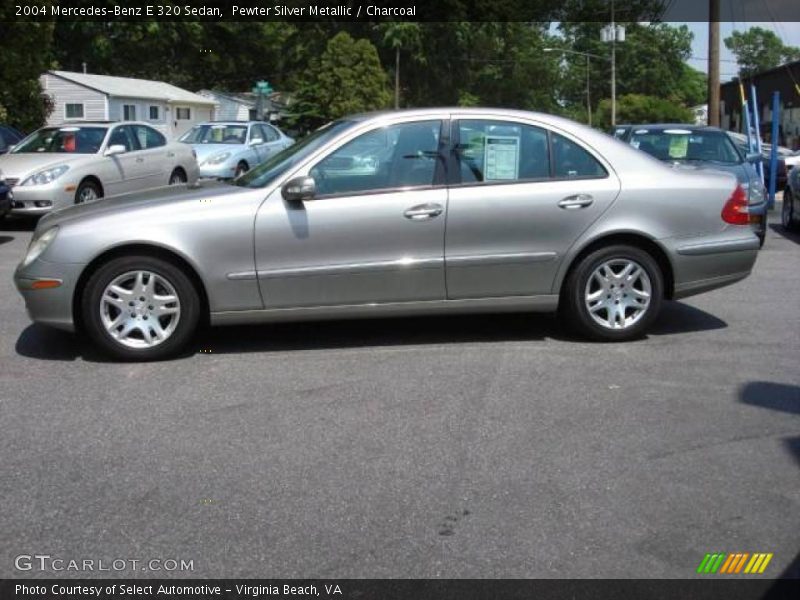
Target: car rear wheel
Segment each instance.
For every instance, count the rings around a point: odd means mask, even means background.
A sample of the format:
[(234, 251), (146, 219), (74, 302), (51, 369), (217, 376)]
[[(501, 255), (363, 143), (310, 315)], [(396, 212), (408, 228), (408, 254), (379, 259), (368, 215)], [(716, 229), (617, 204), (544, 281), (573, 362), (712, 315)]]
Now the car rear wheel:
[(793, 199), (792, 192), (787, 188), (784, 192), (781, 215), (782, 226), (788, 230), (793, 230), (797, 228), (797, 226), (793, 209)]
[(562, 298), (562, 313), (576, 332), (590, 339), (601, 341), (625, 341), (641, 337), (656, 318), (660, 310), (664, 288), (662, 271), (650, 254), (636, 247), (627, 245), (612, 245), (595, 250), (582, 259), (571, 271), (566, 281)]
[(76, 192), (75, 199), (75, 203), (79, 204), (96, 200), (103, 197), (103, 192), (99, 185), (95, 182), (91, 180), (84, 180), (79, 186)]
[(156, 360), (173, 356), (186, 346), (196, 331), (200, 313), (200, 301), (197, 291), (189, 278), (181, 268), (165, 260), (148, 256), (133, 256), (112, 259), (92, 274), (85, 287), (81, 302), (82, 320), (88, 335), (100, 348), (115, 358), (125, 360)]

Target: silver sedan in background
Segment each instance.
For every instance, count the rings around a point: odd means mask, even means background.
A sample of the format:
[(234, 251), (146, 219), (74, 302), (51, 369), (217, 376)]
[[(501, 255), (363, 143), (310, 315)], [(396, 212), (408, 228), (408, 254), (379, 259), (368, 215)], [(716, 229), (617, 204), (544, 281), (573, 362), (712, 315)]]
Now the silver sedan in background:
[(272, 155), (293, 144), (294, 140), (286, 135), (276, 127), (270, 124), (258, 121), (248, 122), (230, 121), (232, 122), (211, 122), (198, 124), (183, 135), (178, 141), (192, 146), (197, 156), (201, 178), (227, 179), (237, 177), (263, 162)]
[(40, 129), (25, 138), (7, 154), (0, 156), (0, 176), (11, 189), (13, 214), (26, 215), (44, 214), (55, 209), (96, 200), (104, 197), (175, 184), (194, 184), (198, 177), (197, 162), (191, 149), (182, 144), (168, 143), (165, 136), (147, 124), (134, 122), (113, 123), (105, 122), (82, 122)]
[(177, 353), (188, 344), (202, 319), (215, 324), (466, 312), (559, 310), (580, 335), (600, 341), (630, 340), (644, 335), (659, 313), (663, 299), (680, 298), (733, 283), (749, 276), (758, 254), (758, 239), (750, 227), (746, 194), (733, 174), (699, 170), (677, 170), (600, 132), (562, 118), (523, 111), (461, 108), (402, 111), (353, 116), (327, 125), (235, 180), (235, 185), (215, 183), (201, 189), (128, 195), (105, 203), (71, 207), (41, 219), (14, 278), (34, 322), (84, 332), (109, 355), (126, 360), (160, 359)]

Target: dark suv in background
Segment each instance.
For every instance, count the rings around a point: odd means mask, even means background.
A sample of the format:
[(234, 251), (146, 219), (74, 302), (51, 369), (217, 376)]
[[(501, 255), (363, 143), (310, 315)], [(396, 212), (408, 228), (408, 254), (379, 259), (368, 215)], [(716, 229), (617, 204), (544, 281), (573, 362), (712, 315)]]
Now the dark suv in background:
[(766, 232), (766, 219), (767, 196), (765, 187), (752, 161), (760, 158), (746, 156), (726, 131), (715, 127), (687, 124), (634, 124), (617, 126), (611, 133), (614, 137), (635, 147), (664, 162), (672, 164), (677, 168), (701, 169), (723, 171), (734, 174), (748, 196), (748, 207), (753, 228), (763, 245)]

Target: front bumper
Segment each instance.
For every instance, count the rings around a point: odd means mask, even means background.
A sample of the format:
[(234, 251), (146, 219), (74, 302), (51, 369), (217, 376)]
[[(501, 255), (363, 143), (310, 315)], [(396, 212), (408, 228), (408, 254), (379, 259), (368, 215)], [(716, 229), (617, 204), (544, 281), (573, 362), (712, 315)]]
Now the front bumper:
[[(75, 331), (75, 326), (73, 315), (73, 301), (75, 288), (81, 273), (86, 266), (82, 264), (66, 263), (52, 263), (37, 259), (25, 268), (18, 266), (14, 274), (14, 281), (18, 290), (23, 296), (28, 314), (32, 321), (68, 331)], [(34, 284), (38, 281), (51, 281), (60, 280), (60, 286), (43, 289), (35, 289)]]
[(11, 209), (11, 202), (8, 191), (4, 188), (0, 188), (0, 218), (7, 214)]
[(47, 185), (25, 186), (16, 185), (11, 190), (11, 213), (18, 215), (39, 215), (47, 213), (53, 210), (74, 204), (74, 191), (70, 192), (65, 191), (66, 186), (63, 182), (59, 181)]
[(230, 165), (232, 164), (225, 162), (227, 163), (215, 164), (203, 164), (199, 165), (199, 178), (216, 179), (230, 179), (234, 177), (236, 169), (236, 164)]

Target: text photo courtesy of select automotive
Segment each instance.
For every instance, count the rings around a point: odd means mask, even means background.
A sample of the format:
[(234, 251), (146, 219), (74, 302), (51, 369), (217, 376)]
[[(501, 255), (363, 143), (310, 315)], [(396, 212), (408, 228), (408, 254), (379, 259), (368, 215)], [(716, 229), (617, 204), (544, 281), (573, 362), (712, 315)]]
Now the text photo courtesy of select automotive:
[(438, 12), (370, 21), (343, 11), (341, 19), (217, 15), (121, 18), (0, 13), (0, 499), (0, 579), (188, 578), (600, 580), (629, 579), (705, 580), (717, 574), (767, 581), (800, 577), (800, 22), (778, 18), (668, 19), (656, 0), (617, 7), (612, 0), (525, 4), (527, 20), (447, 20)]

